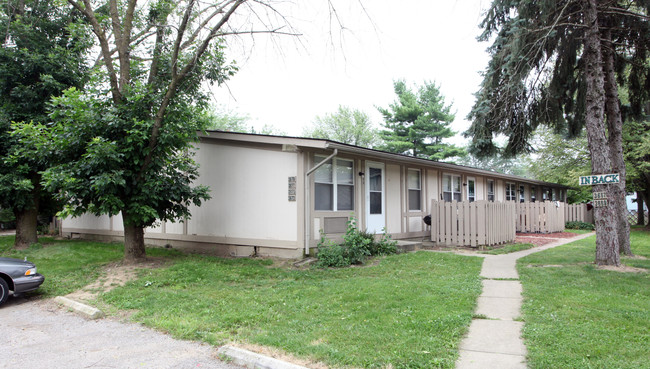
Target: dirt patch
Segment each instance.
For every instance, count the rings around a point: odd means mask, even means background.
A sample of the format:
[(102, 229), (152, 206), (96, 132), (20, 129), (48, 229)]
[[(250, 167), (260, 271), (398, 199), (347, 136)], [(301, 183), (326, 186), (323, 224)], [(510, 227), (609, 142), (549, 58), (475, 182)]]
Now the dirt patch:
[(521, 236), (524, 237), (538, 237), (545, 238), (562, 239), (571, 238), (581, 235), (579, 234), (568, 232), (557, 232), (555, 233), (517, 233), (517, 237)]
[(78, 300), (89, 301), (93, 300), (101, 293), (109, 291), (119, 286), (123, 286), (128, 282), (137, 278), (138, 271), (142, 269), (153, 269), (162, 267), (167, 263), (164, 259), (148, 257), (146, 261), (136, 264), (125, 264), (121, 262), (109, 264), (104, 268), (103, 275), (91, 284), (86, 286), (80, 290), (71, 293), (66, 296), (74, 300)]
[(536, 246), (540, 246), (548, 244), (556, 241), (559, 239), (568, 239), (573, 238), (579, 236), (579, 234), (572, 233), (568, 232), (559, 232), (555, 233), (551, 233), (547, 234), (539, 233), (516, 233), (515, 243), (528, 243), (532, 244)]
[(609, 265), (605, 266), (597, 266), (596, 268), (600, 270), (605, 270), (618, 272), (629, 273), (646, 273), (649, 271), (646, 269), (633, 267), (625, 265), (616, 266), (612, 266)]
[[(280, 360), (309, 368), (316, 369), (328, 369), (328, 367), (322, 363), (315, 362), (305, 359), (298, 358), (281, 350), (264, 346), (246, 343), (233, 343), (230, 345), (237, 347)], [(311, 342), (314, 343), (320, 344), (322, 340), (319, 340)]]
[(557, 240), (552, 238), (532, 237), (528, 237), (516, 236), (514, 243), (528, 243), (532, 244), (536, 246), (540, 246), (551, 243), (556, 241)]
[(641, 260), (648, 260), (648, 258), (644, 256), (638, 255), (627, 256), (625, 255), (621, 255), (621, 257), (626, 259)]
[(549, 268), (557, 268), (564, 267), (564, 265), (555, 265), (551, 264), (547, 265), (536, 265), (528, 264), (527, 267), (530, 268), (536, 267)]

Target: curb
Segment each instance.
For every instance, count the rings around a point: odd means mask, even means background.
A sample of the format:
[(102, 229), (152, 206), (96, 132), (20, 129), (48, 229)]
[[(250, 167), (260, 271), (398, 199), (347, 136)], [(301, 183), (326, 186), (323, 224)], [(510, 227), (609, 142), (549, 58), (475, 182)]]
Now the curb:
[(90, 319), (98, 319), (104, 316), (103, 312), (95, 308), (62, 296), (58, 296), (53, 300), (56, 302), (71, 309), (76, 312)]
[(227, 345), (219, 348), (218, 351), (219, 356), (224, 356), (233, 363), (249, 369), (307, 369), (309, 368), (289, 363), (253, 352), (232, 346)]

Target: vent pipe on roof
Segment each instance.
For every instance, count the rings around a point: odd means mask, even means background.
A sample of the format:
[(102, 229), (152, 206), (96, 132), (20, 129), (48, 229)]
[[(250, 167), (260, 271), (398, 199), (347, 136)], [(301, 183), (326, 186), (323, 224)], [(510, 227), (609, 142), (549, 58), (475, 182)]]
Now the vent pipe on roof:
[(328, 161), (337, 156), (339, 150), (334, 149), (333, 153), (323, 160), (317, 164), (312, 168), (305, 173), (304, 188), (305, 197), (304, 206), (304, 211), (305, 217), (304, 221), (305, 227), (305, 240), (304, 238), (305, 255), (309, 255), (309, 246), (311, 237), (310, 235), (310, 231), (313, 225), (311, 221), (311, 217), (310, 190), (310, 185), (309, 176), (320, 167)]

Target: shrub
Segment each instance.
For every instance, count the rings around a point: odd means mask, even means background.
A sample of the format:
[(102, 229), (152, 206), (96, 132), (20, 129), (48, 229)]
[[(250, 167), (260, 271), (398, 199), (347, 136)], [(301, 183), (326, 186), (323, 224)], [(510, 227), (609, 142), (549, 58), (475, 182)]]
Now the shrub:
[(330, 240), (326, 239), (324, 233), (321, 232), (321, 238), (318, 246), (317, 261), (315, 265), (318, 267), (342, 267), (350, 265), (350, 261), (347, 257), (345, 249), (340, 245)]
[(341, 244), (337, 244), (326, 238), (324, 233), (321, 230), (321, 238), (318, 247), (317, 261), (316, 266), (321, 267), (338, 267), (347, 266), (351, 264), (362, 264), (368, 256), (385, 255), (397, 253), (397, 242), (391, 239), (384, 227), (384, 233), (379, 241), (375, 241), (375, 235), (358, 229), (357, 225), (357, 221), (355, 217), (350, 217), (345, 235), (343, 236), (344, 242)]
[(379, 241), (376, 242), (372, 245), (375, 246), (371, 250), (371, 255), (387, 255), (394, 254), (398, 253), (397, 245), (397, 241), (393, 240), (391, 236), (387, 232), (385, 228), (383, 228), (383, 233)]
[(356, 218), (350, 217), (345, 235), (343, 237), (344, 241), (343, 246), (347, 253), (347, 257), (351, 265), (352, 264), (361, 264), (367, 256), (371, 255), (370, 251), (374, 242), (374, 236), (366, 232), (358, 231)]
[(595, 228), (594, 224), (583, 222), (576, 221), (566, 222), (565, 227), (567, 229), (588, 230), (594, 230)]

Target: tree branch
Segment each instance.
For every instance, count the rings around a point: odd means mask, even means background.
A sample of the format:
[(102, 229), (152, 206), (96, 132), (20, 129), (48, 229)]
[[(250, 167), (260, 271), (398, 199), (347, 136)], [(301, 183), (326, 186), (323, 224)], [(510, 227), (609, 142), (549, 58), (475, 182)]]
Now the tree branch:
[[(137, 180), (140, 181), (153, 159), (153, 154), (157, 144), (166, 110), (174, 97), (178, 86), (195, 66), (199, 59), (206, 50), (210, 43), (217, 33), (226, 23), (238, 7), (243, 4), (246, 0), (235, 0), (233, 4), (223, 16), (218, 23), (214, 25), (210, 33), (201, 44), (186, 66), (177, 75), (173, 75), (172, 79), (162, 100), (154, 120), (151, 137), (149, 142), (147, 154), (143, 161)], [(181, 44), (177, 37), (176, 47)]]
[(107, 37), (103, 29), (96, 18), (89, 0), (83, 0), (84, 4), (83, 6), (75, 0), (67, 0), (71, 5), (85, 15), (85, 16), (90, 23), (93, 29), (93, 33), (95, 33), (99, 40), (102, 54), (105, 61), (104, 63), (106, 67), (110, 82), (113, 101), (116, 103), (120, 103), (123, 97), (119, 89), (118, 79), (111, 61), (111, 55)]
[(171, 61), (172, 65), (172, 79), (176, 79), (178, 64), (178, 56), (181, 42), (183, 38), (194, 4), (194, 0), (190, 0), (187, 6), (181, 23), (178, 30), (176, 39), (174, 43), (172, 57)]

